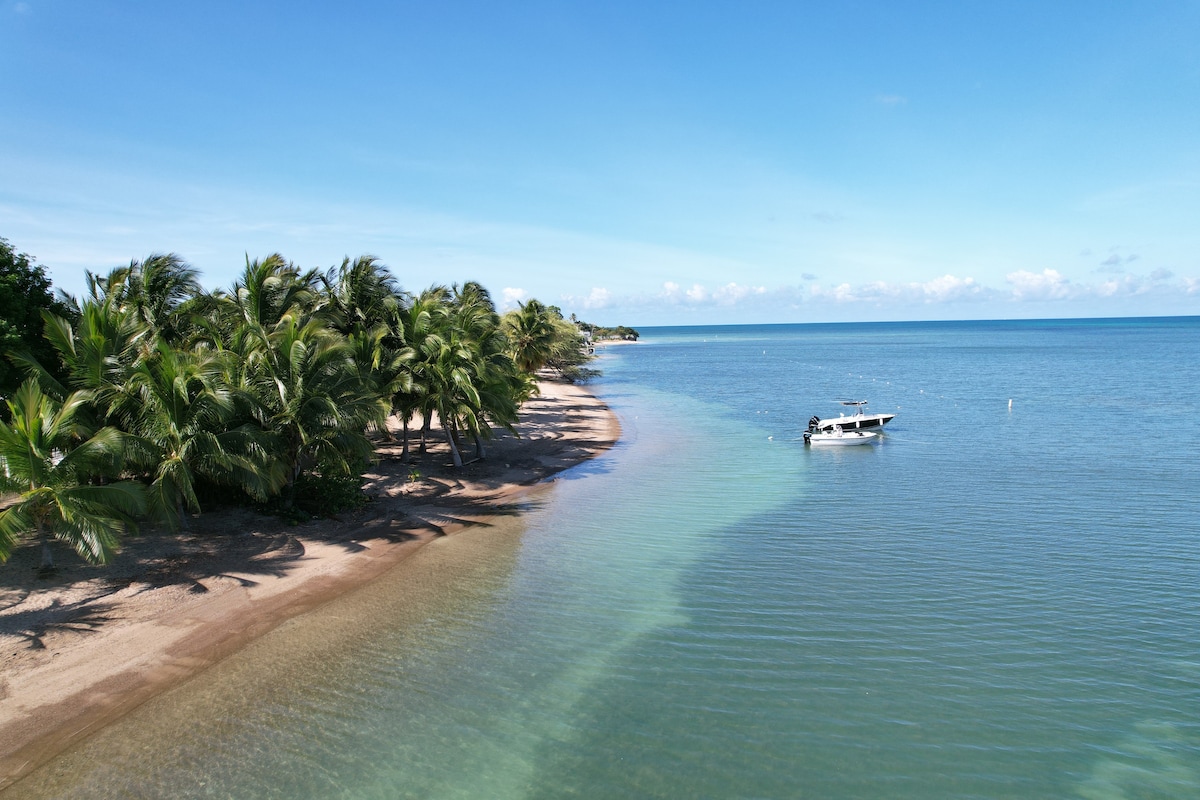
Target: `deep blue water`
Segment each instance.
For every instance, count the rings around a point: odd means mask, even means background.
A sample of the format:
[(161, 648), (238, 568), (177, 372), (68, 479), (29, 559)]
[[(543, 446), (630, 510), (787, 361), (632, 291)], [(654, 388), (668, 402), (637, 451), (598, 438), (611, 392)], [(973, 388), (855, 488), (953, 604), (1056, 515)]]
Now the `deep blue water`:
[[(613, 451), (568, 473), (530, 501), (521, 518), (437, 542), (367, 589), (291, 623), (192, 683), (156, 701), (17, 787), (32, 797), (977, 798), (1167, 798), (1200, 796), (1200, 376), (1200, 318), (651, 328), (637, 345), (605, 348), (596, 390), (620, 416), (624, 437)], [(898, 414), (875, 447), (806, 449), (800, 436), (810, 415), (836, 415), (841, 398), (868, 399), (872, 410)]]

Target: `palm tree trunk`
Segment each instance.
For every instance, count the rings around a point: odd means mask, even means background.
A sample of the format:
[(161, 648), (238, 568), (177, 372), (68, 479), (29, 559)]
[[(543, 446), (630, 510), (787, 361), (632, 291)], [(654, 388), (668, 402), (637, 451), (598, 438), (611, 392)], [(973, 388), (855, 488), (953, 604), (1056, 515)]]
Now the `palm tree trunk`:
[(402, 421), (403, 442), (401, 459), (403, 463), (407, 463), (409, 459), (409, 422), (408, 415), (404, 415)]
[(482, 437), (478, 431), (473, 433), (476, 450), (476, 458), (480, 460), (486, 459), (486, 455), (484, 441)]
[(48, 535), (42, 522), (39, 520), (36, 524), (36, 534), (37, 538), (41, 543), (41, 564), (39, 568), (39, 573), (44, 574), (54, 573), (55, 569), (53, 554), (50, 544), (50, 536)]
[(433, 410), (429, 409), (424, 412), (423, 423), (421, 431), (421, 442), (418, 453), (424, 455), (427, 451), (427, 437), (431, 427)]
[(443, 427), (450, 450), (454, 467), (460, 469), (463, 467), (462, 457), (455, 441), (455, 433), (453, 424), (443, 420)]
[(296, 493), (296, 482), (302, 471), (302, 467), (298, 455), (292, 455), (292, 464), (287, 482), (282, 492), (283, 508), (290, 509), (293, 507)]
[(180, 530), (184, 532), (189, 532), (190, 528), (188, 517), (184, 505), (182, 496), (181, 495), (176, 498), (176, 508), (179, 521)]

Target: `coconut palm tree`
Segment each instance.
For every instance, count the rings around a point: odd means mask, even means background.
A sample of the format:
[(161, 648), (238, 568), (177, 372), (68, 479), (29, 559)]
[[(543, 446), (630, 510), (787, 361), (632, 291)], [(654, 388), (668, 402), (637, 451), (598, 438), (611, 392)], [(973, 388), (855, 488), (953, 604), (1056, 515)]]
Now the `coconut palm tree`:
[(179, 316), (181, 306), (202, 292), (199, 280), (199, 272), (175, 253), (167, 254), (153, 254), (143, 261), (132, 260), (128, 267), (115, 269), (105, 278), (92, 277), (89, 281), (94, 299), (98, 301), (106, 300), (122, 310), (126, 311), (152, 331), (155, 336), (174, 342), (178, 341), (183, 326)]
[(474, 356), (469, 365), (478, 400), (461, 419), (461, 428), (470, 432), (475, 442), (477, 458), (486, 458), (484, 440), (491, 437), (493, 424), (513, 430), (519, 406), (529, 395), (535, 384), (524, 378), (510, 355), (510, 343), (489, 296), (483, 291), (460, 292), (451, 323), (471, 344)]
[(493, 423), (511, 428), (517, 417), (517, 406), (527, 384), (521, 379), (507, 351), (508, 346), (490, 297), (479, 284), (469, 283), (451, 290), (435, 287), (413, 302), (414, 310), (428, 302), (423, 310), (428, 316), (413, 318), (428, 325), (423, 335), (411, 334), (410, 343), (415, 353), (414, 368), (423, 391), (420, 406), (425, 413), (422, 442), (432, 414), (436, 413), (444, 431), (454, 465), (460, 468), (463, 464), (457, 439), (460, 433), (469, 433), (474, 437), (478, 457), (485, 457), (483, 440), (491, 435)]
[(425, 411), (437, 414), (449, 447), (454, 467), (461, 468), (464, 463), (455, 437), (460, 423), (473, 424), (476, 412), (480, 405), (480, 395), (474, 379), (477, 372), (473, 343), (463, 335), (462, 331), (448, 325), (437, 334), (426, 339), (422, 371), (426, 386)]
[(425, 453), (428, 435), (435, 404), (431, 400), (432, 390), (429, 375), (433, 358), (441, 345), (440, 331), (444, 320), (443, 307), (450, 302), (450, 291), (446, 286), (434, 285), (414, 297), (402, 314), (404, 337), (410, 352), (406, 367), (410, 375), (407, 385), (399, 388), (392, 396), (392, 410), (402, 421), (404, 439), (403, 460), (408, 460), (408, 423), (413, 414), (421, 412), (423, 416), (419, 453)]
[(521, 370), (532, 375), (544, 366), (553, 355), (557, 338), (557, 332), (552, 315), (548, 308), (534, 298), (524, 303), (520, 303), (518, 309), (510, 312), (504, 317), (504, 326), (509, 342), (514, 361)]
[(414, 353), (405, 343), (404, 313), (407, 299), (389, 270), (374, 257), (362, 256), (352, 262), (347, 257), (339, 268), (332, 268), (320, 279), (325, 288), (318, 313), (330, 326), (348, 339), (361, 375), (372, 382), (377, 393), (389, 399), (413, 389), (413, 374), (410, 366)]
[(595, 358), (586, 341), (578, 325), (556, 316), (553, 321), (555, 337), (551, 353), (544, 366), (557, 372), (562, 378), (574, 382), (587, 380), (599, 374), (597, 370), (586, 368), (582, 366)]
[(247, 261), (243, 275), (236, 281), (227, 297), (239, 324), (249, 324), (268, 331), (282, 320), (285, 315), (301, 310), (310, 311), (318, 300), (317, 288), (320, 275), (314, 270), (303, 272), (278, 254), (273, 254), (262, 260)]
[(66, 372), (65, 383), (57, 379), (52, 372), (32, 358), (22, 354), (14, 354), (14, 360), (21, 364), (29, 376), (36, 379), (44, 391), (61, 402), (73, 391), (84, 390), (88, 391), (88, 408), (100, 422), (108, 421), (121, 392), (131, 373), (150, 330), (129, 313), (121, 310), (109, 301), (86, 300), (77, 307), (78, 319), (74, 324), (57, 315), (45, 314), (44, 336), (57, 352)]
[(31, 536), (42, 542), (42, 571), (54, 570), (51, 538), (66, 542), (91, 563), (105, 563), (117, 547), (118, 539), (132, 519), (145, 510), (145, 492), (141, 485), (128, 479), (102, 484), (94, 482), (99, 477), (119, 475), (124, 452), (123, 434), (109, 426), (93, 432), (80, 414), (91, 398), (87, 391), (72, 392), (61, 404), (43, 393), (35, 380), (27, 380), (8, 403), (12, 423), (0, 423), (0, 486), (19, 495), (16, 502), (0, 513), (0, 560), (6, 560), (18, 540)]
[(154, 351), (136, 365), (123, 397), (122, 415), (127, 421), (131, 448), (150, 472), (149, 511), (174, 527), (187, 527), (186, 511), (201, 511), (195, 490), (196, 479), (202, 477), (216, 484), (237, 486), (257, 500), (265, 500), (283, 485), (284, 474), (275, 460), (269, 457), (261, 429), (248, 424), (230, 428), (236, 412), (235, 395), (223, 382), (222, 362), (225, 355), (202, 350), (178, 351), (162, 340)]
[(350, 342), (315, 318), (305, 320), (286, 315), (270, 334), (257, 372), (250, 376), (257, 404), (254, 412), (265, 430), (277, 438), (276, 453), (286, 472), (285, 506), (291, 504), (296, 479), (311, 469), (348, 475), (362, 468), (374, 456), (374, 449), (365, 432), (369, 425), (381, 425), (388, 411), (387, 400), (374, 392), (371, 383), (358, 369)]
[(352, 262), (347, 257), (339, 268), (330, 270), (320, 278), (324, 288), (322, 313), (328, 318), (331, 326), (347, 337), (384, 326), (391, 335), (402, 334), (399, 324), (399, 315), (403, 306), (403, 295), (394, 277), (387, 268), (373, 256), (362, 256)]

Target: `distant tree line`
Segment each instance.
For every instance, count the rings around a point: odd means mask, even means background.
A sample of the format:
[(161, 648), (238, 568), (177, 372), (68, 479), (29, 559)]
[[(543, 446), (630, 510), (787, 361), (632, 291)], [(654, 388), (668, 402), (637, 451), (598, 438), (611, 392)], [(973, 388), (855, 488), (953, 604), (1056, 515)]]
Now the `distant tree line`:
[(636, 329), (627, 326), (605, 327), (581, 321), (575, 321), (580, 329), (590, 334), (593, 340), (597, 341), (604, 340), (616, 340), (637, 341), (641, 336)]
[(463, 447), (473, 446), (476, 459), (486, 457), (486, 441), (500, 428), (513, 429), (520, 405), (536, 392), (536, 376), (552, 370), (573, 381), (591, 376), (584, 334), (555, 308), (531, 299), (501, 316), (486, 289), (475, 281), (408, 294), (380, 261), (367, 255), (323, 271), (301, 269), (277, 254), (247, 262), (241, 275), (227, 289), (203, 290), (198, 272), (176, 255), (154, 255), (101, 276), (88, 273), (84, 297), (53, 297), (43, 269), (0, 238), (0, 382), (5, 417), (0, 423), (0, 491), (8, 493), (8, 505), (0, 513), (0, 562), (27, 537), (42, 541), (43, 569), (54, 569), (49, 541), (63, 540), (90, 562), (105, 562), (114, 551), (120, 535), (147, 519), (180, 529), (207, 503), (253, 500), (292, 518), (339, 510), (362, 500), (361, 475), (375, 455), (370, 433), (385, 431), (389, 417), (397, 419), (404, 433), (402, 459), (409, 460), (409, 422), (419, 426), (422, 453), (436, 415), (455, 466), (463, 466)]

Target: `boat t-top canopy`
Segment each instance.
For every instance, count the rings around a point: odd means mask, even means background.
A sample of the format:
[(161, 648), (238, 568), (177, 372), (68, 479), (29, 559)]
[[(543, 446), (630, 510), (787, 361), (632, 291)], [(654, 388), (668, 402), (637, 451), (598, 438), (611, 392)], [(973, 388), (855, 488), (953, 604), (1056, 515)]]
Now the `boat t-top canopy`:
[(847, 406), (864, 406), (868, 404), (868, 401), (864, 400), (840, 400), (836, 402), (838, 402), (842, 405)]

